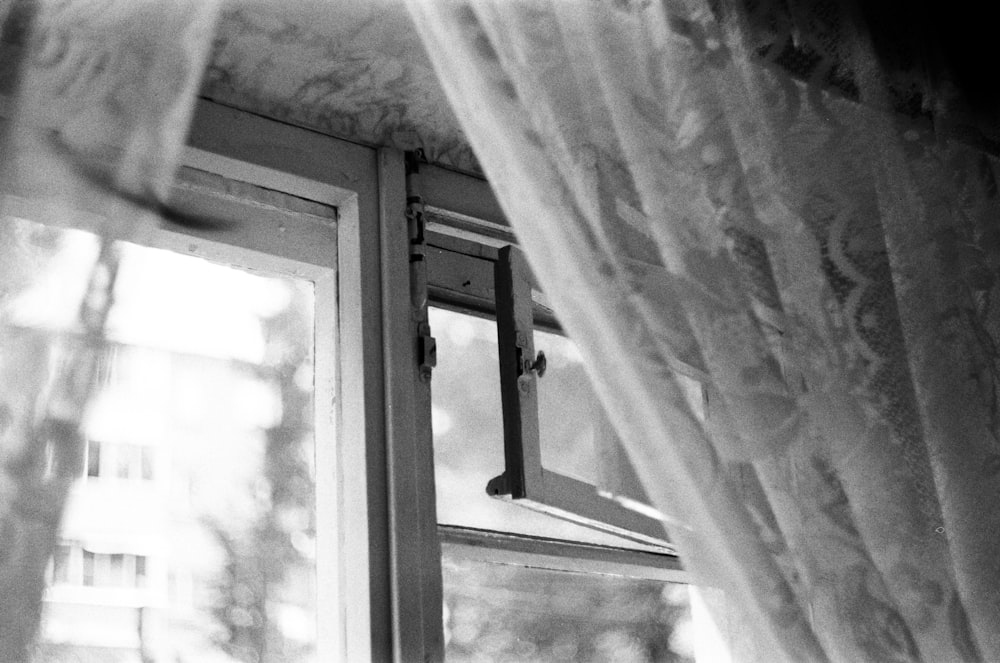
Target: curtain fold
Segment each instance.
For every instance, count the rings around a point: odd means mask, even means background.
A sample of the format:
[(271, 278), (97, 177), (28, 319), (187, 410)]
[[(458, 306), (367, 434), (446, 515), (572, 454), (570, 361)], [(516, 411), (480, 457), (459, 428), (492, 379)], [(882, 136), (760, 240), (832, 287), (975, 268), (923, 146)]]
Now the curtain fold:
[[(30, 660), (41, 613), (46, 567), (51, 558), (70, 485), (82, 474), (85, 443), (81, 429), (92, 392), (101, 374), (104, 322), (114, 295), (116, 256), (114, 240), (141, 240), (155, 225), (184, 143), (196, 93), (213, 34), (217, 3), (213, 0), (180, 0), (173, 2), (117, 0), (90, 1), (6, 0), (0, 2), (0, 597), (0, 660), (15, 662)], [(34, 320), (19, 307), (19, 296), (45, 281), (48, 267), (59, 259), (61, 236), (52, 226), (83, 228), (98, 234), (101, 241), (90, 265), (80, 265), (79, 283), (59, 282), (59, 292), (46, 291), (66, 309), (48, 320)]]
[[(796, 4), (620, 1), (573, 3), (551, 0), (407, 2), (445, 90), (546, 293), (570, 336), (582, 347), (591, 378), (655, 506), (677, 523), (669, 532), (698, 583), (723, 588), (744, 626), (733, 644), (740, 661), (1000, 661), (1000, 507), (997, 410), (997, 271), (1000, 266), (995, 159), (951, 140), (925, 116), (900, 116), (862, 29), (832, 3), (797, 15)], [(696, 379), (705, 393), (704, 414), (686, 398), (680, 379)], [(794, 54), (817, 63), (808, 77), (792, 77)]]

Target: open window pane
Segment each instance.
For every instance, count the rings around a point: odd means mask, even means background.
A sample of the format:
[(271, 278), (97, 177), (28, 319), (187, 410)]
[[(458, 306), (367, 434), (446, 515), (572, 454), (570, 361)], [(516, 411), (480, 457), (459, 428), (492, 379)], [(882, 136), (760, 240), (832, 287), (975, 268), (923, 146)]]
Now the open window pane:
[(545, 353), (547, 367), (544, 377), (538, 380), (539, 440), (541, 463), (544, 468), (591, 484), (604, 495), (626, 500), (633, 509), (648, 506), (650, 502), (612, 425), (608, 419), (586, 373), (583, 358), (574, 342), (563, 336), (536, 330), (534, 336), (536, 351)]
[[(109, 317), (108, 370), (103, 372), (84, 430), (90, 441), (83, 478), (74, 487), (63, 523), (52, 586), (48, 588), (37, 661), (189, 662), (256, 661), (303, 663), (316, 661), (314, 442), (313, 437), (313, 290), (310, 282), (261, 275), (166, 251), (124, 245), (114, 308)], [(24, 319), (48, 320), (44, 290), (28, 291), (18, 303)], [(90, 252), (92, 240), (71, 232), (62, 251)], [(177, 579), (183, 579), (184, 591), (177, 591)]]
[(589, 384), (584, 368), (582, 358), (575, 344), (563, 336), (535, 331), (536, 352), (545, 352), (547, 367), (544, 377), (539, 380), (538, 393), (541, 458), (543, 467), (594, 484), (599, 481), (597, 445), (600, 438), (608, 433), (601, 411), (601, 406)]
[(443, 524), (510, 532), (629, 548), (659, 550), (581, 526), (504, 501), (489, 497), (485, 490), (487, 483), (504, 469), (505, 462), (496, 323), (492, 320), (438, 308), (431, 308), (429, 314), (430, 325), (437, 340), (438, 360), (432, 383), (436, 486), (438, 521)]
[(448, 663), (519, 661), (598, 663), (695, 663), (696, 634), (692, 621), (687, 585), (598, 574), (584, 574), (445, 557), (443, 564), (446, 656)]

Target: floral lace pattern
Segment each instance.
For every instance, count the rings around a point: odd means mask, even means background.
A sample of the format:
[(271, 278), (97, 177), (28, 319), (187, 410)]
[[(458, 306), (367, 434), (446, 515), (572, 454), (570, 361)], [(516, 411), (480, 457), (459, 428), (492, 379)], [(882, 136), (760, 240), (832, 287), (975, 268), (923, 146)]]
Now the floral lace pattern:
[[(560, 319), (587, 355), (591, 376), (656, 506), (687, 526), (671, 532), (690, 570), (703, 582), (724, 587), (757, 641), (736, 654), (750, 661), (982, 661), (1000, 659), (1000, 615), (995, 560), (1000, 549), (1000, 495), (997, 486), (997, 311), (997, 172), (993, 159), (931, 131), (924, 119), (892, 114), (892, 91), (882, 86), (868, 45), (836, 16), (810, 15), (812, 35), (852, 64), (853, 101), (827, 91), (845, 72), (830, 64), (805, 81), (791, 76), (773, 44), (795, 20), (770, 2), (731, 12), (698, 0), (587, 3), (523, 2), (422, 3), (408, 3), (450, 100)], [(696, 418), (673, 379), (678, 373), (701, 380), (708, 395), (707, 418)], [(778, 12), (772, 21), (752, 12)]]
[[(181, 150), (214, 25), (216, 2), (131, 3), (127, 1), (81, 2), (0, 2), (0, 92), (5, 121), (0, 126), (0, 401), (0, 647), (0, 661), (30, 661), (41, 614), (46, 567), (52, 555), (70, 488), (82, 472), (85, 443), (80, 427), (102, 367), (104, 323), (111, 303), (117, 262), (113, 239), (139, 239), (158, 219), (148, 211), (164, 200)], [(103, 236), (102, 250), (93, 265), (84, 265), (85, 287), (64, 317), (68, 328), (41, 330), (11, 318), (9, 304), (18, 294), (43, 278), (58, 251), (56, 235), (40, 225), (29, 231), (25, 219), (51, 225), (83, 226)]]

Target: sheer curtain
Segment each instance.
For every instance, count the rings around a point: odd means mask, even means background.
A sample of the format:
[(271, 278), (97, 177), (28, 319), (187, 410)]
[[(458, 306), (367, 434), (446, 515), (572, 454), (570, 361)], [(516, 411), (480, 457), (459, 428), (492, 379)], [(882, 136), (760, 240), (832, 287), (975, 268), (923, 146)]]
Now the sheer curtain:
[[(217, 4), (212, 0), (178, 0), (173, 2), (0, 0), (0, 598), (0, 660), (28, 661), (40, 616), (45, 567), (51, 556), (69, 487), (82, 471), (84, 444), (80, 429), (100, 362), (103, 325), (113, 294), (116, 259), (113, 239), (141, 239), (155, 222), (179, 156), (213, 32)], [(58, 258), (60, 239), (51, 226), (84, 227), (103, 239), (90, 264), (80, 266), (78, 283), (51, 284), (46, 292), (65, 306), (58, 317), (40, 322), (18, 312), (18, 295), (45, 282), (48, 265)]]
[[(1000, 451), (997, 391), (997, 270), (1000, 259), (996, 165), (992, 158), (944, 138), (926, 121), (899, 117), (865, 40), (837, 12), (804, 17), (815, 24), (812, 33), (797, 32), (781, 11), (761, 18), (706, 0), (568, 2), (561, 0), (407, 1), (440, 79), (550, 301), (585, 355), (591, 377), (654, 503), (671, 518), (670, 534), (698, 583), (722, 588), (742, 623), (732, 647), (746, 661), (1000, 661)], [(850, 66), (851, 80), (831, 64), (804, 83), (761, 54), (784, 34), (795, 45), (816, 37), (809, 54)], [(704, 403), (691, 403), (677, 376), (702, 383)]]

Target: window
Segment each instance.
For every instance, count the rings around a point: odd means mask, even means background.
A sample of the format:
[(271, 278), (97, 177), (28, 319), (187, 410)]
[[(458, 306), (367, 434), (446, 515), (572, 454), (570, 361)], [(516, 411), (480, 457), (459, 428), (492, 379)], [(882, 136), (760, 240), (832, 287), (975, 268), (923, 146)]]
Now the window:
[(96, 555), (93, 551), (85, 550), (83, 552), (83, 569), (82, 584), (86, 586), (94, 586), (96, 581)]
[(94, 440), (88, 441), (87, 458), (87, 465), (86, 469), (88, 477), (95, 477), (100, 476), (101, 470), (101, 442)]
[(134, 584), (138, 587), (145, 587), (147, 577), (146, 573), (147, 560), (145, 555), (136, 555), (133, 557), (134, 561)]
[[(328, 186), (192, 149), (172, 195), (172, 204), (184, 213), (213, 221), (201, 232), (168, 226), (154, 232), (147, 246), (123, 245), (115, 301), (108, 323), (108, 357), (86, 422), (88, 440), (80, 473), (86, 478), (74, 486), (63, 524), (63, 542), (53, 554), (42, 632), (42, 650), (94, 657), (106, 647), (124, 648), (147, 660), (254, 656), (258, 643), (286, 663), (322, 660), (340, 635), (317, 632), (318, 610), (334, 615), (341, 608), (329, 605), (331, 580), (339, 583), (339, 557), (330, 545), (337, 522), (340, 483), (328, 469), (337, 464), (335, 351), (338, 337), (337, 207), (345, 202), (348, 221), (353, 198)], [(49, 324), (59, 304), (46, 288), (74, 280), (57, 273), (16, 305), (21, 324), (37, 327)], [(60, 231), (59, 250), (80, 255), (92, 250), (96, 239), (80, 229)], [(188, 578), (190, 600), (176, 606), (168, 599), (169, 578)], [(193, 487), (190, 500), (176, 500), (174, 483)], [(23, 203), (16, 217), (32, 218), (29, 204)]]
[(99, 552), (85, 548), (80, 542), (68, 541), (59, 544), (53, 556), (52, 569), (49, 578), (49, 586), (77, 586), (115, 588), (145, 588), (147, 557), (141, 554)]
[(441, 549), (444, 655), (446, 661), (497, 660), (582, 660), (689, 661), (724, 660), (705, 653), (705, 645), (717, 639), (664, 532), (661, 515), (651, 505), (589, 386), (579, 352), (564, 335), (503, 223), (461, 212), (479, 210), (434, 168), (418, 167), (419, 173), (410, 177), (410, 200), (422, 202), (426, 228), (410, 228), (410, 253), (412, 282), (427, 284), (426, 319), (415, 307), (416, 365), (425, 368), (428, 347), (434, 348), (429, 397), (422, 401), (434, 460), (437, 527)]
[[(575, 346), (561, 334), (552, 312), (531, 299), (531, 286), (524, 262), (513, 267), (525, 276), (517, 302), (500, 282), (510, 271), (514, 249), (458, 239), (446, 233), (427, 233), (428, 317), (438, 356), (431, 384), (438, 522), (442, 542), (445, 660), (581, 660), (693, 661), (692, 616), (684, 577), (659, 523), (599, 494), (598, 445), (611, 431), (588, 387)], [(606, 450), (602, 457), (605, 467), (617, 460), (616, 475), (631, 473), (630, 491), (637, 502), (645, 498), (622, 454), (613, 459)], [(523, 477), (533, 471), (538, 475), (536, 484), (504, 485), (511, 472)], [(520, 307), (523, 326), (515, 328), (512, 314)], [(556, 473), (543, 466), (542, 459), (566, 472)]]
[[(407, 178), (404, 154), (356, 145), (201, 101), (172, 203), (212, 224), (200, 229), (169, 226), (156, 230), (132, 261), (141, 286), (115, 300), (139, 313), (110, 320), (112, 338), (80, 473), (46, 590), (47, 637), (53, 642), (104, 642), (152, 657), (157, 646), (213, 651), (207, 628), (223, 634), (230, 658), (250, 659), (256, 624), (281, 633), (281, 661), (646, 660), (689, 661), (698, 604), (690, 602), (678, 561), (661, 537), (633, 524), (644, 498), (582, 379), (584, 367), (529, 278), (516, 297), (498, 300), (498, 265), (512, 238), (485, 181), (422, 164), (418, 176)], [(500, 360), (518, 338), (497, 328), (501, 304), (530, 310), (520, 360), (506, 361), (529, 376), (538, 402), (511, 408)], [(249, 565), (231, 564), (233, 547), (252, 556), (273, 544), (296, 563), (285, 565), (281, 583), (263, 599)], [(292, 351), (227, 326), (240, 318), (260, 333), (265, 312), (295, 310), (303, 344)], [(508, 472), (533, 469), (569, 477), (570, 493), (547, 480), (520, 497), (487, 495), (486, 486)], [(520, 437), (520, 460), (504, 412), (534, 412), (538, 430)], [(236, 532), (204, 529), (220, 512), (226, 521), (250, 524)], [(424, 201), (426, 227), (406, 213), (408, 199)], [(269, 441), (281, 437), (289, 453), (268, 459)], [(16, 201), (5, 201), (4, 213), (31, 219)], [(536, 350), (546, 353), (546, 375), (541, 373)], [(214, 603), (221, 587), (227, 587), (228, 603)], [(178, 529), (151, 531), (166, 521)]]
[(64, 584), (70, 582), (71, 574), (70, 567), (71, 555), (73, 550), (72, 546), (65, 544), (59, 544), (57, 547), (53, 557), (53, 571), (51, 584)]
[[(116, 442), (104, 442), (97, 440), (87, 440), (87, 457), (86, 476), (108, 479), (140, 480), (151, 481), (154, 477), (154, 466), (157, 449), (154, 445)], [(114, 384), (113, 380), (106, 384)]]

